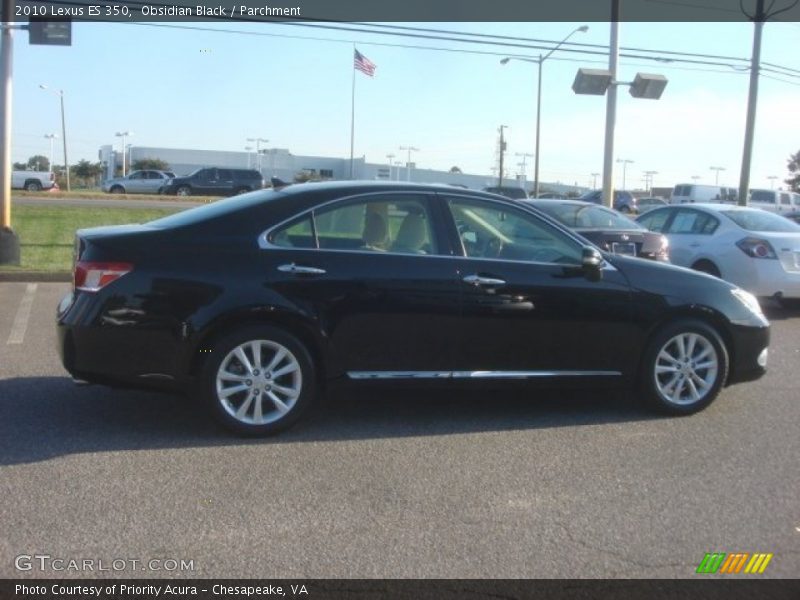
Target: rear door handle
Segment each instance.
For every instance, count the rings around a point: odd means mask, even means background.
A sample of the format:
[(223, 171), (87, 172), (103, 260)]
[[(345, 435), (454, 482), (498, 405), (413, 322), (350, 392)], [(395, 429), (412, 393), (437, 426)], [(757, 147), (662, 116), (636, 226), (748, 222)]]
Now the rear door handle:
[(507, 283), (503, 280), (494, 278), (484, 277), (477, 275), (468, 275), (463, 278), (463, 281), (468, 284), (475, 286), (501, 286)]
[(294, 263), (291, 263), (278, 266), (277, 269), (282, 272), (288, 273), (299, 274), (305, 274), (318, 275), (325, 274), (326, 270), (314, 267), (301, 266)]

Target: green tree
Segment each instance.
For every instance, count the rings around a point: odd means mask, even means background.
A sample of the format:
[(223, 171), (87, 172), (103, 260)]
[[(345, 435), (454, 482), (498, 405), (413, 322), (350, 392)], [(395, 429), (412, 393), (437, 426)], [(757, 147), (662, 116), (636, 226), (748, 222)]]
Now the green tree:
[(458, 166), (454, 166), (450, 168), (449, 173), (457, 174), (461, 174), (463, 172), (462, 171)]
[(789, 157), (788, 164), (788, 170), (794, 175), (784, 181), (789, 185), (791, 190), (795, 192), (800, 192), (800, 150)]
[(101, 163), (91, 163), (85, 159), (80, 161), (76, 164), (71, 166), (70, 171), (71, 176), (78, 180), (76, 183), (80, 186), (93, 186), (97, 184), (97, 181), (103, 171)]
[(160, 159), (148, 158), (140, 159), (133, 162), (131, 166), (131, 170), (143, 170), (147, 169), (156, 170), (170, 170), (170, 167), (168, 163)]
[(29, 158), (27, 162), (28, 169), (32, 170), (41, 171), (50, 171), (50, 162), (48, 158), (42, 155), (34, 155)]

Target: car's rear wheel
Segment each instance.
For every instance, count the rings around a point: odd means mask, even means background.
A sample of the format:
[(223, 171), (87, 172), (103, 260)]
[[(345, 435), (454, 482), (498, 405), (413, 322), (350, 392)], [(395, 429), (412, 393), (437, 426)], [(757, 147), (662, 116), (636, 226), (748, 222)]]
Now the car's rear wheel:
[(124, 187), (116, 185), (118, 186), (114, 186), (110, 189), (110, 193), (115, 194), (120, 194), (125, 193)]
[(631, 208), (627, 205), (622, 205), (618, 211), (624, 214), (630, 214), (631, 212)]
[(316, 394), (316, 380), (314, 364), (309, 352), (299, 340), (283, 330), (269, 326), (255, 326), (239, 330), (215, 344), (205, 365), (201, 379), (201, 391), (214, 417), (225, 427), (243, 435), (265, 435), (286, 429), (297, 421), (313, 401)]
[(778, 299), (779, 304), (785, 309), (796, 310), (800, 309), (800, 298), (784, 298), (782, 297)]
[(33, 192), (41, 191), (42, 187), (41, 183), (37, 181), (29, 181), (25, 183), (24, 188), (26, 191)]
[(190, 187), (188, 186), (181, 186), (177, 189), (176, 194), (178, 196), (188, 196), (192, 195), (192, 191)]
[(719, 268), (715, 264), (710, 261), (706, 260), (701, 260), (692, 265), (692, 269), (701, 272), (720, 278), (721, 274)]
[(704, 322), (690, 319), (682, 319), (659, 330), (650, 342), (644, 355), (640, 377), (640, 390), (646, 402), (652, 407), (664, 412), (677, 415), (692, 414), (705, 408), (715, 399), (727, 379), (729, 364), (726, 348), (718, 333)]

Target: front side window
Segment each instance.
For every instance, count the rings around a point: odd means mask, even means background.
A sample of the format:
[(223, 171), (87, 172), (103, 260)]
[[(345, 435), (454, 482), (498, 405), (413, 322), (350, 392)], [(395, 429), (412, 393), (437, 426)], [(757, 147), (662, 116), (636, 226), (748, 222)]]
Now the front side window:
[(648, 230), (656, 232), (663, 232), (666, 224), (672, 211), (669, 209), (656, 209), (637, 219), (636, 221), (648, 229)]
[(580, 264), (582, 251), (580, 244), (535, 216), (504, 205), (459, 198), (449, 198), (448, 205), (460, 236), (465, 255), (472, 258), (487, 258), (563, 264)]

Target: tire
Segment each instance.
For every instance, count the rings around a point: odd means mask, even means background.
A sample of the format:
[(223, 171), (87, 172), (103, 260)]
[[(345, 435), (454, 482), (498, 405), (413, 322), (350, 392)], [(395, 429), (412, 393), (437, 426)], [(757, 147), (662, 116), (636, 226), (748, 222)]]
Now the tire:
[(25, 191), (33, 192), (37, 192), (43, 190), (41, 183), (38, 181), (27, 181), (24, 186)]
[(234, 195), (239, 195), (253, 191), (248, 187), (239, 187), (241, 188), (237, 188), (234, 192)]
[(710, 261), (706, 260), (701, 260), (692, 265), (692, 269), (701, 272), (714, 276), (721, 279), (721, 274), (718, 268), (715, 264)]
[(782, 308), (789, 310), (800, 310), (800, 298), (786, 298), (780, 297), (778, 301)]
[(619, 212), (620, 212), (627, 215), (631, 213), (631, 209), (628, 205), (624, 205), (620, 207)]
[(686, 415), (698, 412), (710, 405), (722, 388), (728, 376), (729, 362), (727, 350), (721, 338), (713, 328), (701, 321), (690, 319), (681, 319), (660, 329), (651, 340), (645, 352), (639, 375), (639, 390), (646, 403), (652, 408), (664, 413), (676, 415)]
[[(238, 330), (215, 343), (201, 373), (199, 392), (214, 418), (224, 427), (238, 434), (252, 436), (273, 434), (288, 428), (298, 421), (313, 402), (317, 394), (315, 365), (307, 349), (297, 338), (279, 328), (257, 325)], [(260, 356), (257, 361), (255, 354), (256, 348)], [(270, 364), (277, 359), (277, 364)]]
[(121, 186), (117, 185), (115, 186), (114, 186), (110, 189), (110, 193), (115, 194), (121, 194), (125, 193), (125, 189)]
[(183, 185), (185, 186), (180, 186), (176, 191), (176, 195), (179, 196), (190, 196), (192, 195), (192, 191), (190, 187)]

